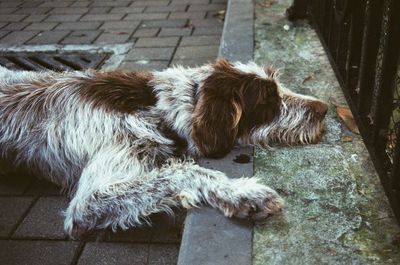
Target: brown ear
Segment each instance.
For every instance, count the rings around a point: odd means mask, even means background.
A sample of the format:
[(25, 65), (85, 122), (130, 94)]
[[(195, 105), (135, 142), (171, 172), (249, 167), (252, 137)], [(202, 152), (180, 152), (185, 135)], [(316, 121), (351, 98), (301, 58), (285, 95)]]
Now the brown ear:
[(237, 79), (232, 71), (235, 71), (227, 60), (219, 60), (214, 66), (214, 71), (205, 81), (201, 89), (198, 101), (195, 107), (192, 118), (192, 138), (199, 149), (207, 157), (217, 158), (226, 155), (234, 146), (238, 130), (238, 125), (243, 112), (241, 99), (235, 88)]
[(227, 154), (233, 147), (238, 137), (244, 137), (256, 126), (270, 122), (275, 117), (279, 114), (280, 98), (277, 83), (271, 75), (266, 78), (261, 78), (255, 74), (242, 72), (234, 68), (232, 64), (225, 60), (219, 60), (215, 63), (213, 72), (205, 81), (200, 90), (199, 98), (194, 110), (192, 118), (192, 138), (202, 154), (208, 157), (221, 157)]

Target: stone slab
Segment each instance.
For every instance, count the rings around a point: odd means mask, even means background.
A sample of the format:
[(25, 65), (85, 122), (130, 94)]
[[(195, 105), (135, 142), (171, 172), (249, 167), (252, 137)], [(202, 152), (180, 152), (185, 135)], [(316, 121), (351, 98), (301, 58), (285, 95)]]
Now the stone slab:
[(202, 58), (207, 57), (205, 58), (214, 57), (218, 52), (219, 47), (216, 45), (212, 45), (214, 46), (198, 46), (182, 47), (178, 47), (175, 54), (174, 58), (177, 59), (187, 59)]
[(82, 253), (78, 262), (78, 265), (92, 265), (107, 264), (130, 265), (143, 265), (147, 264), (148, 256), (148, 245), (144, 244), (110, 243), (105, 243), (87, 243)]
[(177, 264), (177, 260), (179, 249), (179, 245), (175, 244), (175, 245), (166, 244), (164, 245), (150, 245), (149, 251), (148, 262), (149, 265), (175, 265)]
[(0, 240), (0, 260), (2, 265), (69, 265), (72, 261), (76, 250), (80, 242), (72, 241), (29, 241), (17, 240), (19, 241), (11, 240)]
[(5, 237), (9, 235), (33, 202), (36, 199), (33, 197), (17, 197), (0, 197), (0, 237)]
[(63, 224), (64, 218), (61, 212), (67, 208), (67, 199), (62, 197), (41, 197), (34, 205), (29, 212), (25, 218), (14, 233), (13, 238), (46, 238), (61, 239), (66, 237), (63, 228)]

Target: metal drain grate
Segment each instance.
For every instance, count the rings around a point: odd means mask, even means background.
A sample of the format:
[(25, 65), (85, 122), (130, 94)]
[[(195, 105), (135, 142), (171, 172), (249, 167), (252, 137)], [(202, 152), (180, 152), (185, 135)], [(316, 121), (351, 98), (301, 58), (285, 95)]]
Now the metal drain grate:
[(0, 65), (9, 69), (16, 70), (29, 70), (33, 71), (50, 70), (56, 71), (77, 70), (81, 70), (90, 68), (95, 69), (99, 68), (103, 65), (105, 61), (110, 55), (109, 53), (95, 53), (81, 52), (76, 52), (4, 52), (0, 52)]

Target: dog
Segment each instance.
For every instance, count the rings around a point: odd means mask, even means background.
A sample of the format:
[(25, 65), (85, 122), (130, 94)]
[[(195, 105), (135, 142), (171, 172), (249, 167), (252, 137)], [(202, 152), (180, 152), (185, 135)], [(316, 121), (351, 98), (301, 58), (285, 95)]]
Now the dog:
[(85, 231), (105, 228), (126, 229), (147, 222), (149, 215), (160, 212), (171, 213), (173, 207), (191, 208), (206, 204), (218, 209), (226, 216), (259, 220), (279, 211), (283, 205), (283, 200), (274, 190), (260, 183), (254, 178), (230, 179), (223, 173), (198, 166), (193, 159), (200, 157), (220, 158), (227, 154), (237, 144), (259, 146), (265, 148), (277, 144), (295, 145), (318, 142), (323, 132), (325, 115), (328, 109), (327, 104), (313, 97), (297, 94), (281, 86), (273, 69), (259, 66), (252, 62), (246, 64), (219, 59), (215, 62), (193, 68), (176, 67), (152, 72), (93, 71), (56, 73), (50, 72), (13, 71), (0, 67), (0, 145), (2, 158), (12, 162), (14, 167), (23, 167), (61, 186), (70, 197), (69, 205), (65, 212), (64, 230), (73, 238)]

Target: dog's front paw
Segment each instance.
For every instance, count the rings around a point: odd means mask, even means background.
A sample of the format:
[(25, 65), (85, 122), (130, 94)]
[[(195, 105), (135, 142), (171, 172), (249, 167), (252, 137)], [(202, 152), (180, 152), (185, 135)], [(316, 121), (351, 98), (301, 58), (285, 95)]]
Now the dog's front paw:
[(259, 198), (255, 199), (255, 198), (250, 199), (246, 198), (241, 199), (241, 201), (238, 206), (233, 210), (233, 216), (244, 219), (246, 218), (251, 220), (258, 221), (266, 218), (270, 215), (278, 212), (282, 209), (283, 205), (283, 200), (280, 196), (276, 194), (269, 194), (263, 198)]
[(279, 196), (277, 192), (270, 188), (264, 185), (257, 183), (257, 179), (245, 179), (248, 180), (244, 183), (240, 183), (243, 185), (238, 189), (239, 197), (239, 203), (236, 204), (233, 210), (232, 215), (239, 218), (246, 218), (257, 221), (267, 218), (270, 215), (279, 212), (282, 208), (284, 204), (283, 199)]

